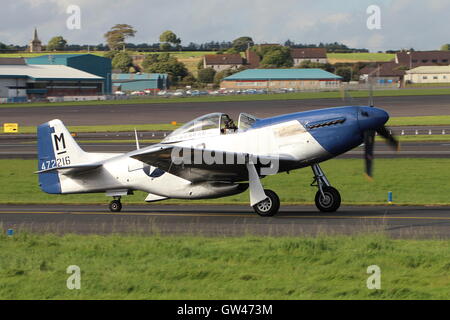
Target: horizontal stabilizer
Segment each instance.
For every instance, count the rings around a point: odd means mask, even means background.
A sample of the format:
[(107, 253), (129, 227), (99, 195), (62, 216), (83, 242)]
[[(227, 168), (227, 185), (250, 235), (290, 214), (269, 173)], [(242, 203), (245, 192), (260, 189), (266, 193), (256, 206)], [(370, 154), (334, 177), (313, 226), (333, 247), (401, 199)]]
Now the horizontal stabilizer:
[(102, 163), (90, 163), (92, 164), (87, 164), (71, 165), (67, 166), (55, 167), (35, 172), (35, 174), (49, 173), (52, 172), (58, 172), (64, 175), (74, 175), (82, 173), (88, 171), (96, 169), (102, 166)]

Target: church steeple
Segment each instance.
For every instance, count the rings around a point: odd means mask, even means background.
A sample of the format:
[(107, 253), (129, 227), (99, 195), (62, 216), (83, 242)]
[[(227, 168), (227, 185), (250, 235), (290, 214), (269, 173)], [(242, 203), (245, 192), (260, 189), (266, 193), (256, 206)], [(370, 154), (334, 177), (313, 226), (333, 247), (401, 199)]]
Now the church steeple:
[(37, 28), (35, 28), (34, 31), (33, 41), (39, 41), (38, 35), (37, 32)]
[(34, 29), (33, 39), (30, 41), (29, 46), (29, 51), (32, 52), (41, 52), (42, 50), (42, 44), (38, 37), (37, 28)]

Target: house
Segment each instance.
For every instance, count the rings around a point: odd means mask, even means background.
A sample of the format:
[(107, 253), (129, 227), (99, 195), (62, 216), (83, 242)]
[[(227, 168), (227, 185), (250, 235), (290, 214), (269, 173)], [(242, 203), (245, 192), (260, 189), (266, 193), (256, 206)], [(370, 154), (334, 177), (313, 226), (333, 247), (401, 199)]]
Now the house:
[(396, 54), (395, 61), (396, 64), (408, 67), (410, 69), (421, 66), (446, 65), (450, 65), (450, 51), (418, 51), (404, 52), (404, 51)]
[(291, 55), (293, 59), (294, 63), (294, 66), (299, 66), (302, 62), (307, 61), (309, 61), (315, 63), (320, 63), (325, 64), (328, 62), (326, 49), (324, 48), (293, 48), (295, 49), (291, 49)]
[(370, 78), (375, 80), (378, 84), (392, 84), (403, 83), (405, 79), (406, 71), (407, 70), (422, 66), (446, 66), (450, 64), (450, 52), (446, 51), (415, 51), (407, 52), (401, 51), (403, 52), (398, 52), (393, 60), (388, 62), (380, 63), (374, 66), (369, 66), (360, 70), (360, 81), (366, 81)]
[(426, 84), (434, 83), (439, 84), (446, 83), (450, 83), (450, 66), (421, 66), (407, 71), (404, 80), (409, 83), (415, 84), (422, 83), (428, 83)]
[(222, 88), (231, 89), (261, 89), (272, 90), (286, 88), (290, 88), (298, 90), (329, 89), (334, 89), (339, 88), (342, 80), (341, 77), (320, 69), (249, 69), (230, 76), (223, 79), (221, 86)]
[(245, 66), (249, 68), (250, 69), (254, 69), (258, 68), (260, 64), (260, 60), (261, 60), (258, 54), (254, 51), (249, 48), (246, 51), (245, 57), (246, 56), (245, 62)]
[(239, 54), (217, 54), (215, 55), (205, 55), (203, 59), (203, 64), (204, 68), (212, 68), (218, 72), (228, 69), (237, 69), (244, 65), (244, 61), (243, 57)]
[(367, 66), (361, 69), (359, 73), (360, 75), (360, 81), (366, 82), (370, 79), (376, 83), (380, 85), (395, 85), (397, 86), (402, 83), (405, 73), (405, 67), (398, 64), (394, 61), (389, 61), (391, 62), (380, 63), (375, 66)]

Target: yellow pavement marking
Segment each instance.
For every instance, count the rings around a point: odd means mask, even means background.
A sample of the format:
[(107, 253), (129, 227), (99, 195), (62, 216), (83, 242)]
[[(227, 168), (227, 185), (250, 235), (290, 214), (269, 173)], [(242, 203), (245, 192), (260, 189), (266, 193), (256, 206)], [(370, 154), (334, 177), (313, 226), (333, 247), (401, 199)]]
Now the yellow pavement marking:
[[(82, 212), (73, 212), (69, 211), (65, 212), (61, 211), (47, 211), (49, 212), (42, 211), (38, 212), (28, 211), (2, 211), (0, 214), (61, 214), (84, 215), (108, 215), (117, 217), (124, 216), (167, 216), (190, 217), (228, 217), (251, 218), (259, 218), (259, 216), (255, 214), (228, 214), (206, 213), (182, 213), (184, 212), (176, 213), (150, 212), (125, 212), (121, 213), (99, 212), (88, 212), (90, 211)], [(450, 220), (450, 217), (426, 217), (422, 216), (418, 217), (400, 216), (323, 216), (319, 215), (315, 216), (301, 216), (280, 216), (276, 217), (285, 219), (289, 218), (294, 219), (374, 219), (381, 220), (385, 219), (390, 220), (400, 219), (417, 220)]]

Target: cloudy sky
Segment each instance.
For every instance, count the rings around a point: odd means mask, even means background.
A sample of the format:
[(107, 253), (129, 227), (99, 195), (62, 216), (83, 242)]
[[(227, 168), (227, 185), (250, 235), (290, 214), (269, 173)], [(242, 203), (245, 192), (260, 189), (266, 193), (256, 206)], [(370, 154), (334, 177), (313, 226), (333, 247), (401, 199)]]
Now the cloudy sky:
[[(251, 36), (258, 43), (281, 43), (289, 39), (296, 42), (307, 43), (332, 42), (336, 41), (344, 43), (351, 47), (368, 48), (372, 51), (413, 47), (422, 50), (439, 49), (442, 44), (450, 42), (450, 0), (314, 0), (163, 0), (122, 0), (118, 1), (104, 0), (1, 0), (0, 19), (0, 42), (8, 44), (25, 44), (31, 39), (33, 28), (37, 27), (41, 39), (45, 44), (52, 36), (61, 35), (70, 43), (85, 44), (104, 43), (103, 34), (113, 25), (119, 23), (131, 24), (138, 31), (135, 38), (129, 41), (135, 43), (156, 43), (160, 33), (168, 29), (172, 30), (182, 39), (183, 43), (230, 40), (245, 35)], [(66, 13), (68, 5), (78, 5), (81, 10), (81, 30), (69, 30), (66, 26), (66, 21), (70, 15)], [(381, 30), (370, 30), (366, 27), (369, 16), (366, 11), (370, 5), (378, 5), (381, 10)]]

